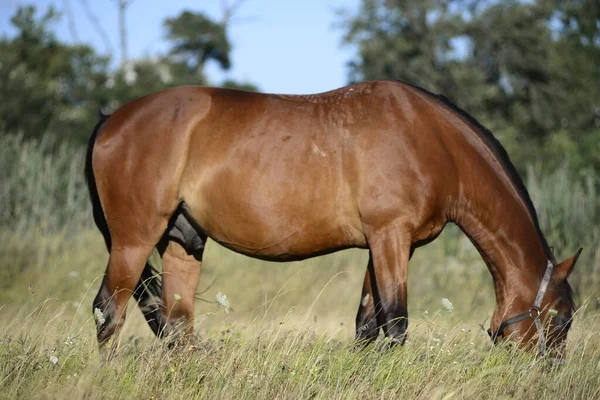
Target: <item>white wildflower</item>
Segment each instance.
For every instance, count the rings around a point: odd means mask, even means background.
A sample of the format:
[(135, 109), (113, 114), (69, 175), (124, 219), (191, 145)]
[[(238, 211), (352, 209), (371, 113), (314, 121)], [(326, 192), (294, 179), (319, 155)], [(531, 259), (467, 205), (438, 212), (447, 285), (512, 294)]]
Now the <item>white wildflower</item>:
[(105, 319), (103, 314), (101, 310), (99, 308), (95, 308), (94, 311), (94, 317), (97, 323), (101, 326), (105, 323)]
[(453, 305), (449, 300), (448, 298), (442, 298), (442, 305), (448, 312), (452, 312), (453, 310)]
[(181, 300), (181, 296), (178, 294), (174, 294), (174, 300), (177, 302)]
[(220, 306), (224, 307), (226, 312), (228, 312), (229, 308), (229, 302), (226, 295), (225, 295), (220, 292), (216, 295), (216, 301)]
[(59, 359), (55, 356), (50, 356), (49, 360), (53, 365), (57, 365), (59, 361)]
[(555, 317), (558, 313), (558, 311), (554, 309), (550, 309), (549, 311), (549, 315), (552, 317)]

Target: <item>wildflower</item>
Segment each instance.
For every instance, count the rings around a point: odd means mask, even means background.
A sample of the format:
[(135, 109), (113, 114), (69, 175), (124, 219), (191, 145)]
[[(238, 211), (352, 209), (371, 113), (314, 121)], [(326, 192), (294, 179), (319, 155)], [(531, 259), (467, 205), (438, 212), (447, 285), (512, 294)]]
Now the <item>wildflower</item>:
[(64, 343), (65, 345), (70, 346), (74, 345), (74, 341), (73, 340), (69, 335)]
[(174, 300), (177, 302), (181, 300), (181, 296), (178, 294), (174, 294)]
[(49, 360), (53, 365), (57, 365), (59, 361), (59, 359), (55, 356), (50, 356)]
[(550, 309), (549, 311), (549, 315), (552, 317), (556, 316), (558, 313), (558, 311), (554, 309)]
[(103, 314), (101, 310), (99, 308), (95, 308), (94, 311), (94, 317), (97, 323), (101, 326), (105, 323), (105, 319)]
[(216, 301), (220, 306), (224, 307), (226, 312), (229, 312), (229, 303), (226, 295), (225, 295), (220, 292), (216, 295)]
[(448, 312), (452, 312), (453, 310), (453, 305), (449, 300), (448, 298), (442, 298), (442, 305)]

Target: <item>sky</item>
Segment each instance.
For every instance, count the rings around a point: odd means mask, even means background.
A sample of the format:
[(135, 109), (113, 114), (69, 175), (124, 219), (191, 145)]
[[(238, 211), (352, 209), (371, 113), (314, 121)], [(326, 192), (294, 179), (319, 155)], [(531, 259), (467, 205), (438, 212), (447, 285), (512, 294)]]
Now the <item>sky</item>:
[[(233, 68), (224, 73), (212, 64), (206, 71), (211, 81), (219, 82), (227, 78), (251, 82), (257, 85), (261, 91), (276, 93), (307, 94), (330, 90), (347, 84), (347, 63), (355, 53), (353, 48), (342, 45), (343, 30), (336, 28), (340, 20), (335, 11), (342, 8), (352, 12), (358, 9), (359, 0), (246, 0), (236, 12), (237, 21), (232, 24), (229, 33), (233, 45), (232, 58)], [(218, 21), (222, 16), (221, 0), (133, 0), (127, 14), (129, 58), (142, 57), (165, 51), (168, 47), (164, 39), (163, 19), (177, 15), (184, 9), (205, 13)], [(45, 10), (53, 3), (59, 11), (68, 3), (73, 11), (77, 34), (80, 41), (90, 44), (101, 53), (107, 53), (105, 44), (93, 28), (82, 5), (87, 2), (106, 32), (117, 61), (119, 53), (118, 16), (114, 0), (0, 0), (0, 36), (15, 34), (9, 20), (20, 5), (36, 5), (39, 10)], [(67, 18), (63, 17), (55, 27), (60, 39), (73, 43), (73, 37), (68, 25)]]

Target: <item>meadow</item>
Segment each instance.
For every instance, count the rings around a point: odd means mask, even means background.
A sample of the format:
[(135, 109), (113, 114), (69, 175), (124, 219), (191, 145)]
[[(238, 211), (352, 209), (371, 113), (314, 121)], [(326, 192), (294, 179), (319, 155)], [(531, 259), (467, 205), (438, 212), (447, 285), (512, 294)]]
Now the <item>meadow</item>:
[[(575, 289), (578, 308), (568, 341), (567, 363), (561, 366), (505, 346), (493, 347), (486, 333), (495, 303), (491, 276), (470, 241), (454, 226), (449, 226), (438, 240), (416, 251), (409, 272), (409, 338), (405, 346), (382, 352), (377, 344), (360, 351), (353, 348), (354, 320), (368, 255), (365, 250), (349, 250), (301, 262), (269, 263), (240, 256), (210, 241), (206, 252), (196, 308), (196, 331), (200, 345), (174, 351), (153, 336), (136, 305), (131, 302), (117, 358), (107, 365), (99, 362), (91, 304), (98, 289), (108, 256), (100, 234), (94, 229), (82, 174), (84, 151), (48, 141), (23, 141), (19, 136), (4, 136), (0, 138), (0, 364), (0, 398), (154, 398), (158, 399), (221, 398), (295, 398), (327, 399), (380, 398), (437, 399), (464, 398), (550, 398), (587, 399), (600, 398), (600, 214), (597, 194), (598, 178), (591, 172), (573, 175), (567, 165), (553, 171), (529, 168), (524, 177), (548, 240), (561, 261), (583, 246), (583, 253), (570, 280)], [(226, 295), (231, 309), (226, 309), (215, 301), (218, 293)]]

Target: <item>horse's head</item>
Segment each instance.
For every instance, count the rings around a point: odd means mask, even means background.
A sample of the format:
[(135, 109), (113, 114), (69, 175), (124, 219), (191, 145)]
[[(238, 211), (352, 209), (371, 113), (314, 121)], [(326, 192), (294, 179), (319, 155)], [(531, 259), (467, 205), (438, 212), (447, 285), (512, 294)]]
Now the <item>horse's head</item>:
[[(549, 353), (562, 358), (564, 351), (568, 331), (571, 325), (573, 313), (575, 308), (571, 288), (567, 280), (574, 267), (582, 249), (580, 249), (575, 255), (556, 265), (549, 264), (541, 283), (537, 282), (530, 288), (518, 288), (522, 291), (531, 293), (535, 296), (515, 296), (505, 310), (497, 309), (492, 321), (497, 323), (488, 332), (494, 341), (508, 339), (526, 348), (535, 348), (536, 342), (542, 354)], [(527, 282), (522, 282), (523, 286), (529, 285)]]

